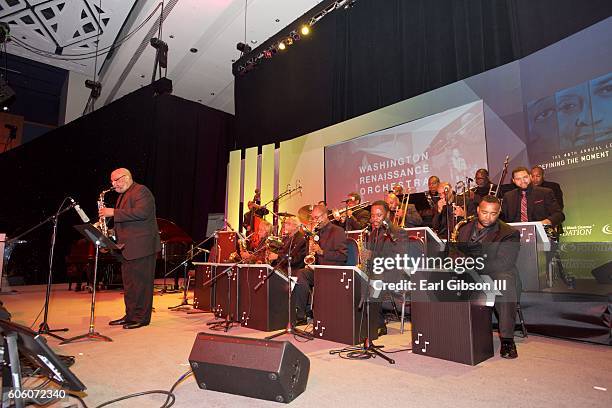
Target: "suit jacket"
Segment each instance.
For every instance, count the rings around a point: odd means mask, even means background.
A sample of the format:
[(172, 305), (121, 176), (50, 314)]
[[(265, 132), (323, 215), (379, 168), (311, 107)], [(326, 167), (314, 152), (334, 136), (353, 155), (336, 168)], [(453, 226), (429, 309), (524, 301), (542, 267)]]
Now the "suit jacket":
[(477, 242), (472, 242), (471, 237), (473, 232), (476, 227), (477, 219), (476, 219), (462, 226), (459, 231), (457, 248), (465, 255), (474, 257), (481, 256), (485, 256), (485, 264), (484, 273), (495, 277), (512, 275), (517, 276), (516, 260), (518, 256), (520, 248), (520, 234), (518, 230), (500, 220), (486, 232), (484, 236)]
[(114, 212), (114, 228), (118, 240), (118, 244), (123, 244), (122, 254), (126, 260), (132, 260), (155, 254), (160, 251), (161, 247), (159, 231), (156, 219), (155, 200), (150, 190), (145, 186), (134, 182), (126, 192), (118, 196)]
[(351, 217), (347, 218), (344, 226), (346, 230), (359, 230), (364, 228), (368, 223), (370, 219), (370, 211), (366, 209), (361, 209), (354, 212)]
[(287, 255), (289, 251), (289, 247), (291, 244), (291, 264), (293, 275), (300, 269), (304, 268), (304, 258), (306, 257), (308, 248), (307, 241), (303, 232), (298, 231), (292, 236), (287, 236), (283, 238), (283, 245), (278, 252), (278, 258), (271, 263), (271, 265), (283, 271), (287, 271)]
[(541, 187), (544, 187), (549, 188), (552, 190), (557, 201), (562, 210), (564, 209), (563, 194), (563, 193), (559, 184), (558, 183), (544, 180), (541, 185)]
[[(453, 216), (452, 209), (448, 209), (448, 205), (444, 205), (440, 213), (437, 212), (437, 206), (435, 210), (436, 212), (432, 220), (432, 228), (440, 237), (444, 239), (447, 235), (447, 231), (450, 230), (451, 234), (456, 224)], [(466, 208), (467, 206), (467, 215), (468, 217), (476, 214), (476, 206), (473, 200), (468, 198)], [(463, 207), (463, 196), (458, 196), (456, 199), (456, 206)], [(450, 213), (450, 226), (447, 226), (447, 209)], [(459, 221), (464, 218), (458, 218), (458, 222)]]
[[(551, 189), (530, 184), (527, 189), (527, 209), (528, 221), (541, 221), (548, 218), (554, 226), (561, 224), (565, 218), (564, 214)], [(505, 222), (521, 222), (520, 209), (522, 190), (517, 188), (504, 194), (502, 209), (502, 217)]]
[[(420, 214), (417, 210), (415, 204), (408, 204), (406, 207), (406, 213), (404, 227), (409, 228), (415, 227), (423, 225), (423, 220)], [(396, 212), (397, 211), (391, 210), (389, 214), (390, 221), (394, 221)]]
[(316, 255), (316, 265), (345, 265), (347, 260), (348, 251), (345, 232), (342, 228), (330, 222), (328, 222), (324, 227), (319, 230), (319, 245), (323, 251), (323, 255)]

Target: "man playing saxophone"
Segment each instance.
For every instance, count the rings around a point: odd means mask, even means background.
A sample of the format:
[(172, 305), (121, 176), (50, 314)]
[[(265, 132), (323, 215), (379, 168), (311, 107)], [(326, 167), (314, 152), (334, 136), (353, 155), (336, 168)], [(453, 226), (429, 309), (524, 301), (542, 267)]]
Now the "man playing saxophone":
[(299, 228), (300, 224), (296, 216), (285, 218), (282, 229), (283, 234), (282, 242), (282, 246), (277, 253), (269, 253), (268, 258), (270, 265), (286, 273), (288, 268), (287, 267), (289, 262), (288, 255), (290, 250), (292, 274), (305, 267), (304, 258), (306, 257), (308, 247), (305, 235)]
[[(347, 248), (346, 237), (343, 229), (329, 221), (327, 208), (321, 204), (313, 207), (311, 215), (310, 231), (316, 235), (309, 237), (309, 255), (314, 256), (314, 263), (318, 265), (346, 265), (348, 250)], [(314, 271), (308, 267), (297, 271), (296, 275), (298, 279), (292, 293), (292, 300), (294, 303), (291, 310), (295, 311), (296, 324), (300, 324), (305, 323), (307, 316), (306, 310), (310, 292), (314, 285)], [(319, 236), (318, 243), (315, 239), (314, 236)]]

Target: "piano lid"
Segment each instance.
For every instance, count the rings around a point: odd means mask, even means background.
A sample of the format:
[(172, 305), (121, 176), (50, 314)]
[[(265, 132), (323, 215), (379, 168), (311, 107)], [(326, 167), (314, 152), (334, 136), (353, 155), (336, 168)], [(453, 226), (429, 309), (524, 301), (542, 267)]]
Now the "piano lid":
[(161, 218), (157, 218), (157, 222), (160, 233), (160, 238), (162, 242), (171, 243), (179, 242), (184, 243), (192, 243), (193, 241), (191, 237), (185, 232), (181, 228), (171, 221)]

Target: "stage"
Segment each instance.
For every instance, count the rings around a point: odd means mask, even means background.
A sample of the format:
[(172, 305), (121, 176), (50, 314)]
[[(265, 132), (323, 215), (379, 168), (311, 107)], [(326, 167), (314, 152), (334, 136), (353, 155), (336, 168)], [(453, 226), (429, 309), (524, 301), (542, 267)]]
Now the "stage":
[[(612, 400), (612, 354), (609, 347), (530, 335), (526, 340), (517, 336), (518, 360), (505, 360), (498, 357), (499, 341), (494, 338), (495, 356), (474, 367), (413, 354), (409, 350), (391, 354), (397, 364), (390, 365), (380, 358), (359, 361), (342, 359), (329, 354), (329, 349), (342, 348), (341, 344), (318, 340), (302, 343), (283, 335), (279, 340), (289, 340), (310, 359), (311, 367), (306, 391), (289, 405), (296, 407), (406, 407), (525, 407), (529, 406), (582, 407), (609, 407)], [(168, 306), (180, 304), (181, 294), (167, 294), (154, 296), (155, 311), (150, 326), (132, 330), (108, 326), (108, 321), (123, 316), (122, 292), (118, 290), (98, 291), (96, 310), (96, 331), (112, 338), (113, 342), (88, 341), (60, 346), (58, 340), (48, 337), (48, 343), (58, 354), (75, 356), (77, 362), (70, 368), (87, 387), (85, 402), (91, 407), (127, 394), (156, 389), (168, 390), (181, 375), (190, 369), (188, 359), (196, 334), (201, 331), (211, 332), (205, 323), (213, 318), (212, 314), (188, 314), (183, 311), (169, 311)], [(66, 327), (70, 332), (60, 333), (70, 338), (88, 331), (91, 294), (69, 291), (66, 284), (53, 285), (48, 322), (52, 329)], [(177, 407), (281, 407), (277, 403), (199, 389), (193, 377), (189, 377), (175, 389)], [(32, 324), (44, 304), (45, 286), (13, 286), (19, 292), (14, 295), (2, 295), (1, 299), (12, 315), (12, 321), (28, 326)], [(389, 351), (410, 348), (410, 331), (400, 334), (398, 321), (389, 324), (389, 334), (374, 342)], [(131, 399), (113, 406), (134, 407), (160, 407), (166, 397), (159, 395)], [(268, 333), (235, 326), (227, 334), (263, 339)], [(78, 402), (72, 399), (53, 406), (65, 407)]]

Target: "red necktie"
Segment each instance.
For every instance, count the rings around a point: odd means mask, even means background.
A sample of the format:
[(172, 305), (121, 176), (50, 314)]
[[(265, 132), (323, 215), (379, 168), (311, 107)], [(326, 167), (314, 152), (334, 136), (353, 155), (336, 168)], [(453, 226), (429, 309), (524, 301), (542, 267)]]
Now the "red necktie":
[(527, 206), (527, 202), (526, 191), (522, 191), (521, 205), (520, 214), (520, 221), (523, 222), (528, 222)]

